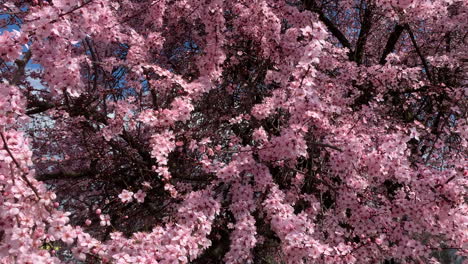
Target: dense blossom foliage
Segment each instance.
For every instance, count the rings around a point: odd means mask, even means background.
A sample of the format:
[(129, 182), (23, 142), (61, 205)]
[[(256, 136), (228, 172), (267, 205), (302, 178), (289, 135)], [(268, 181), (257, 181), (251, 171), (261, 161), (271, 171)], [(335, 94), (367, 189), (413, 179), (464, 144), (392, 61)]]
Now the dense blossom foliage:
[(458, 0), (130, 0), (13, 0), (0, 2), (0, 263), (438, 263), (442, 252), (453, 250), (461, 257), (468, 254), (467, 159), (468, 138), (466, 65), (467, 61), (468, 1)]

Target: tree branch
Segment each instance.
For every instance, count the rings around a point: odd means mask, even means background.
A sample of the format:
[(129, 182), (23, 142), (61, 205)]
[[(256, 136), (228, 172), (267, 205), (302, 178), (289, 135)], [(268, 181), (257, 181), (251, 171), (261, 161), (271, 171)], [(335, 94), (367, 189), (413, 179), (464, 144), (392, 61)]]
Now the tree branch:
[(20, 82), (25, 72), (25, 68), (30, 59), (32, 55), (31, 51), (29, 49), (28, 51), (24, 53), (24, 55), (23, 59), (19, 60), (19, 59), (15, 61), (16, 64), (18, 68), (17, 69), (10, 83), (12, 85), (19, 85)]
[(59, 179), (61, 180), (74, 179), (82, 178), (91, 176), (96, 174), (96, 172), (90, 169), (85, 169), (85, 170), (77, 172), (73, 171), (61, 171), (53, 173), (47, 173), (38, 175), (37, 174), (35, 178), (40, 181), (56, 180)]
[(316, 142), (312, 142), (311, 145), (321, 147), (325, 147), (330, 148), (336, 150), (340, 152), (343, 152), (342, 149), (339, 148), (335, 146), (323, 143)]
[(304, 0), (303, 2), (306, 10), (313, 12), (319, 15), (319, 19), (324, 23), (327, 28), (332, 34), (334, 37), (338, 39), (342, 46), (349, 49), (350, 53), (348, 54), (353, 54), (352, 50), (351, 49), (351, 45), (344, 34), (336, 27), (330, 19), (328, 19), (321, 9), (317, 6), (314, 0)]
[(365, 46), (371, 27), (372, 23), (371, 22), (372, 15), (371, 8), (368, 6), (365, 10), (363, 20), (358, 38), (354, 55), (354, 60), (358, 63), (356, 64), (361, 64), (363, 55), (364, 54)]
[(421, 60), (426, 74), (429, 80), (429, 81), (433, 82), (432, 75), (429, 70), (429, 67), (427, 61), (420, 50), (418, 45), (417, 44), (413, 33), (409, 25), (405, 23), (405, 27), (409, 35), (413, 45), (417, 53)]
[(53, 104), (53, 103), (37, 101), (37, 100), (33, 102), (29, 101), (27, 106), (28, 110), (26, 110), (26, 115), (32, 115), (44, 112), (57, 106), (58, 105)]
[(3, 142), (3, 146), (16, 166), (20, 171), (20, 173), (19, 173), (21, 178), (28, 186), (34, 193), (38, 200), (42, 199), (41, 198), (39, 195), (38, 191), (35, 186), (34, 187), (23, 171), (22, 167), (16, 159), (8, 146), (7, 141), (3, 133), (4, 132), (0, 132), (0, 136)]
[(386, 57), (394, 50), (395, 46), (398, 41), (400, 36), (404, 29), (404, 26), (400, 25), (401, 24), (396, 24), (393, 31), (390, 35), (388, 39), (385, 47), (379, 62), (379, 64), (384, 65), (386, 62)]

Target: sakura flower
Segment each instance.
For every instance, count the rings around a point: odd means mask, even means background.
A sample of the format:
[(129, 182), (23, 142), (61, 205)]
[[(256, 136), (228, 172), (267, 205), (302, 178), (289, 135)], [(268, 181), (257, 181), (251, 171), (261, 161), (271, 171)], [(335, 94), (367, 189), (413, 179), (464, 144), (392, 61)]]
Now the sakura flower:
[(127, 203), (132, 201), (133, 199), (133, 197), (132, 197), (134, 193), (125, 189), (124, 189), (121, 194), (118, 195), (118, 196), (121, 200), (123, 203)]
[(110, 216), (106, 214), (102, 214), (104, 215), (100, 215), (100, 221), (101, 219), (100, 224), (102, 226), (110, 226)]
[(149, 181), (145, 181), (142, 183), (142, 187), (143, 186), (149, 189), (152, 189), (151, 183), (147, 182)]
[(138, 203), (143, 203), (146, 196), (146, 193), (141, 190), (138, 190), (137, 193), (134, 194), (134, 198), (136, 199)]
[(211, 143), (211, 139), (208, 137), (204, 138), (199, 142), (199, 144), (204, 145)]
[(69, 225), (66, 225), (62, 230), (62, 235), (61, 239), (67, 244), (69, 244), (69, 245), (73, 243), (75, 238), (76, 238), (76, 233), (74, 229)]
[(87, 260), (86, 259), (86, 255), (84, 249), (79, 247), (76, 247), (72, 249), (72, 252), (77, 259), (83, 261)]
[(260, 127), (260, 128), (254, 130), (253, 136), (252, 134), (254, 140), (262, 142), (262, 141), (266, 141), (268, 140), (268, 136), (266, 132), (263, 128), (264, 127)]

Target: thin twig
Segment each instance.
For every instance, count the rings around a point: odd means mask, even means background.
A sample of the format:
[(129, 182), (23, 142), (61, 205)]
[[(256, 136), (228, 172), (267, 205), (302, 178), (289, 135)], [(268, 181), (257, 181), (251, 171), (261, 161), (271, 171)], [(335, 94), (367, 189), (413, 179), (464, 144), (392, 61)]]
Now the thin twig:
[(12, 85), (18, 85), (20, 82), (21, 78), (24, 74), (25, 72), (25, 68), (30, 59), (32, 55), (31, 51), (29, 50), (24, 53), (24, 56), (22, 60), (16, 60), (15, 62), (18, 68), (17, 69), (10, 83)]
[(0, 132), (0, 136), (3, 142), (4, 149), (6, 150), (16, 166), (17, 166), (20, 171), (21, 171), (20, 176), (32, 190), (35, 194), (36, 196), (39, 200), (41, 199), (39, 195), (38, 191), (35, 186), (34, 187), (23, 171), (21, 166), (14, 156), (9, 147), (8, 146), (6, 139), (3, 133), (4, 132)]
[(340, 152), (343, 152), (343, 150), (335, 146), (329, 144), (316, 142), (315, 142), (310, 143), (315, 146), (325, 147), (329, 148), (334, 149)]
[(416, 52), (420, 58), (422, 62), (424, 69), (429, 80), (429, 81), (433, 82), (432, 75), (430, 71), (429, 72), (429, 67), (427, 61), (423, 55), (416, 41), (413, 33), (409, 25), (410, 24), (405, 24), (405, 27), (409, 35)]

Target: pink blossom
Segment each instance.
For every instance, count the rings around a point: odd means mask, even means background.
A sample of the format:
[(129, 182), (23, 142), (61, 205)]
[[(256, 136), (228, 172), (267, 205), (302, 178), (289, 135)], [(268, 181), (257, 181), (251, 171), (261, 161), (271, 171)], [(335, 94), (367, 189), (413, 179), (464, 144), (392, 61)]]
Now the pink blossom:
[(62, 235), (61, 239), (67, 244), (71, 244), (73, 243), (75, 238), (76, 238), (76, 233), (70, 225), (68, 225), (64, 227), (62, 231)]
[[(397, 262), (436, 263), (434, 256), (449, 248), (462, 257), (467, 255), (467, 172), (468, 122), (466, 118), (466, 40), (468, 7), (465, 1), (442, 0), (302, 1), (141, 0), (135, 1), (14, 0), (1, 2), (0, 27), (0, 263), (22, 263), (55, 264), (64, 262), (135, 263), (252, 263), (260, 259), (280, 263), (383, 263), (391, 257)], [(218, 257), (220, 248), (224, 259)]]
[(124, 189), (121, 194), (118, 195), (118, 196), (121, 200), (123, 203), (127, 203), (132, 201), (133, 199), (133, 195), (134, 193), (130, 191)]
[(136, 199), (138, 203), (143, 203), (146, 196), (146, 193), (141, 190), (138, 190), (137, 193), (134, 194), (134, 198)]
[(100, 225), (103, 226), (109, 226), (111, 225), (110, 220), (110, 216), (106, 214), (103, 214), (99, 216), (100, 220)]

